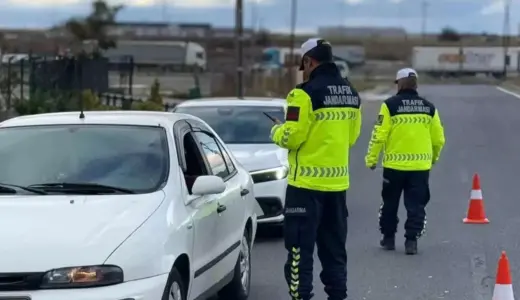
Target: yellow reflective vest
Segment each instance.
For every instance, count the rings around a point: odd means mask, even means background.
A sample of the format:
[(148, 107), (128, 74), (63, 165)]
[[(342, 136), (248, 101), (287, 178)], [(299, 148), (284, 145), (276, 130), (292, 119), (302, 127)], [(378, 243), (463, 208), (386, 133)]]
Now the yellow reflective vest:
[(380, 153), (383, 149), (383, 167), (397, 170), (410, 171), (430, 170), (433, 164), (439, 159), (441, 151), (445, 143), (444, 131), (438, 111), (432, 103), (419, 96), (415, 90), (402, 90), (396, 95), (388, 99), (382, 104), (369, 144), (365, 162), (367, 167), (376, 166)]
[(360, 134), (361, 122), (360, 100), (357, 92), (348, 81), (342, 78), (335, 64), (321, 64), (311, 74), (308, 81), (298, 86), (287, 95), (287, 102), (286, 119), (284, 124), (273, 126), (271, 133), (273, 142), (279, 146), (288, 149), (289, 169), (288, 184), (296, 187), (322, 191), (343, 191), (349, 189), (349, 150), (356, 142)]

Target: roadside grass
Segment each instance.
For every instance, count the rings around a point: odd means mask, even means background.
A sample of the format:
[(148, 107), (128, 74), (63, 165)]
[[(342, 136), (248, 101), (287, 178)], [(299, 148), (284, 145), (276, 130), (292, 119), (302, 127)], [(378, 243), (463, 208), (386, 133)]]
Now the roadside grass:
[(520, 92), (520, 77), (516, 77), (512, 78), (509, 78), (497, 85), (499, 85), (499, 86), (517, 93)]

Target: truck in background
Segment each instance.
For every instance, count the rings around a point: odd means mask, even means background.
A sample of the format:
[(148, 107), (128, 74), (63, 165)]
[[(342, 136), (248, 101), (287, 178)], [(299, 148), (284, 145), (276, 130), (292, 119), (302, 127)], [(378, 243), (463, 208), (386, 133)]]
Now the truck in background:
[(502, 47), (414, 47), (412, 57), (412, 66), (416, 70), (434, 77), (449, 76), (453, 77), (466, 76), (474, 76), (478, 74), (482, 74), (499, 78), (503, 76), (505, 64), (507, 72), (518, 72), (520, 69), (520, 47), (509, 47), (507, 53), (507, 58), (505, 58), (505, 49)]
[[(300, 48), (293, 48), (291, 57), (291, 49), (287, 47), (271, 47), (263, 50), (262, 56), (260, 61), (255, 67), (255, 69), (260, 70), (271, 70), (289, 67), (295, 67), (300, 65), (302, 54)], [(337, 65), (343, 77), (347, 77), (350, 72), (349, 62), (345, 60), (340, 57), (335, 56), (334, 59), (335, 64)]]
[(336, 46), (332, 46), (334, 55), (338, 60), (342, 60), (348, 63), (349, 67), (353, 68), (364, 65), (366, 61), (365, 51), (365, 47), (361, 46), (351, 45), (340, 45)]
[[(207, 62), (206, 51), (200, 44), (188, 41), (145, 41), (117, 40), (117, 47), (102, 52), (103, 56), (107, 57), (111, 63), (120, 63), (124, 57), (132, 57), (136, 68), (148, 68), (146, 67), (160, 68), (166, 70), (205, 71), (207, 67)], [(83, 45), (86, 47), (91, 46), (96, 42), (88, 41)]]

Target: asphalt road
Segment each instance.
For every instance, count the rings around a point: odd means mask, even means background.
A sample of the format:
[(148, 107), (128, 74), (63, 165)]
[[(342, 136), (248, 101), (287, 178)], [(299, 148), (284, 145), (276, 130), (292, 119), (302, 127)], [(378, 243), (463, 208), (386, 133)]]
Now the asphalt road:
[[(428, 207), (428, 233), (419, 243), (420, 255), (407, 257), (403, 252), (403, 221), (399, 226), (397, 252), (384, 252), (378, 248), (379, 237), (377, 219), (380, 196), (381, 170), (370, 171), (364, 168), (363, 159), (369, 136), (379, 108), (380, 102), (365, 103), (363, 133), (351, 156), (351, 189), (348, 193), (348, 204), (350, 213), (347, 249), (349, 255), (348, 272), (349, 299), (378, 300), (432, 300), (436, 299), (457, 300), (490, 300), (498, 258), (502, 249), (507, 251), (511, 264), (516, 295), (520, 293), (520, 199), (518, 191), (520, 163), (520, 137), (518, 131), (520, 127), (520, 99), (504, 93), (491, 86), (423, 86), (419, 91), (438, 106), (445, 127), (447, 143), (440, 161), (431, 173), (431, 187), (432, 199)], [(272, 238), (263, 233), (256, 243), (253, 252), (253, 271), (251, 300), (278, 299), (289, 299), (282, 271), (284, 260), (286, 256), (281, 239)], [(474, 171), (480, 174), (487, 214), (491, 221), (490, 225), (466, 225), (461, 223), (467, 208), (471, 186), (471, 178)], [(315, 268), (315, 299), (326, 299), (319, 277), (320, 265), (316, 259)], [(400, 206), (400, 219), (405, 220), (404, 207)]]

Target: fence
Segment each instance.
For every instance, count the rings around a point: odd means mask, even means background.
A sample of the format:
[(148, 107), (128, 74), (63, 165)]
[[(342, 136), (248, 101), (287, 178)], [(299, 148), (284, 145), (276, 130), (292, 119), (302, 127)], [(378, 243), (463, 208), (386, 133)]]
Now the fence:
[[(277, 69), (275, 70), (246, 72), (244, 75), (244, 94), (248, 97), (281, 97), (285, 98), (287, 94), (294, 86), (294, 82), (301, 82), (301, 72), (297, 72), (296, 70), (284, 69)], [(212, 96), (217, 97), (235, 97), (237, 89), (236, 76), (234, 73), (227, 73), (221, 75), (219, 79), (213, 81), (212, 92), (213, 90)], [(292, 76), (289, 72), (293, 72)]]
[[(104, 93), (100, 93), (102, 94), (97, 95), (99, 100), (102, 105), (118, 108), (124, 110), (131, 110), (134, 103), (138, 103), (146, 101), (148, 99), (144, 99), (128, 95), (120, 94)], [(163, 99), (163, 103), (164, 111), (171, 111), (178, 104), (185, 100), (181, 99)]]
[[(15, 102), (25, 101), (29, 100), (34, 94), (44, 92), (55, 94), (58, 92), (68, 93), (86, 90), (90, 90), (96, 93), (115, 92), (122, 93), (126, 92), (122, 90), (111, 91), (109, 87), (109, 70), (115, 70), (119, 73), (121, 82), (131, 86), (133, 75), (133, 63), (131, 59), (127, 61), (119, 63), (111, 64), (104, 58), (70, 57), (41, 57), (28, 55), (27, 57), (19, 59), (12, 57), (0, 65), (0, 96), (4, 102), (3, 108), (8, 110), (12, 108)], [(132, 93), (131, 89), (127, 92)]]

